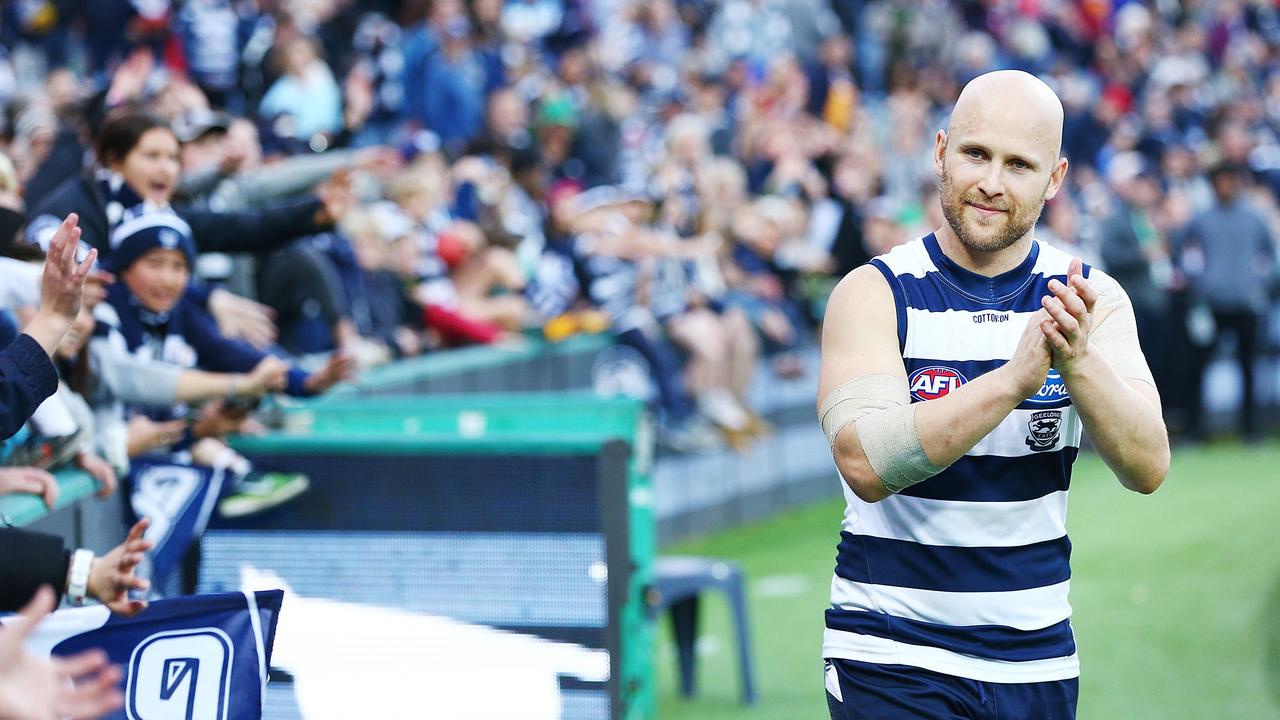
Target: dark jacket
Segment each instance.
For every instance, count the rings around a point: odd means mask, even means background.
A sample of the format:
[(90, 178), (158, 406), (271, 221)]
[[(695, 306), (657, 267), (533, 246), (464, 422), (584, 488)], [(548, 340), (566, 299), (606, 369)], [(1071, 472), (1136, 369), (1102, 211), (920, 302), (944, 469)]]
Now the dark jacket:
[[(64, 591), (69, 558), (61, 539), (54, 536), (8, 527), (0, 527), (0, 612), (14, 611), (26, 604), (40, 585), (51, 584), (60, 596)], [(57, 376), (52, 362), (33, 338), (25, 334), (19, 336), (0, 356), (0, 439), (8, 438), (20, 429), (36, 408), (57, 389)]]
[(39, 405), (57, 389), (57, 374), (52, 362), (35, 340), (26, 334), (19, 335), (6, 350), (0, 353), (0, 439), (7, 439), (19, 430)]
[(1139, 317), (1162, 312), (1165, 307), (1165, 295), (1152, 278), (1150, 262), (1143, 249), (1141, 240), (1135, 228), (1135, 211), (1127, 204), (1119, 201), (1115, 210), (1101, 222), (1100, 231), (1102, 242), (1100, 252), (1105, 271), (1117, 281), (1130, 297), (1133, 306)]
[(0, 527), (0, 612), (16, 611), (26, 604), (41, 585), (49, 584), (60, 597), (66, 590), (66, 576), (69, 568), (70, 554), (59, 537), (13, 527)]

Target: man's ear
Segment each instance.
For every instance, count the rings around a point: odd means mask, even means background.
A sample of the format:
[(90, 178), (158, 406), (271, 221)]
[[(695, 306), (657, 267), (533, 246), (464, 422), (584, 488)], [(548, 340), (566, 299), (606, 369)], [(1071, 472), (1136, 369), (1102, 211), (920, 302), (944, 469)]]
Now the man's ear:
[(1059, 157), (1051, 174), (1049, 183), (1046, 189), (1044, 197), (1045, 201), (1051, 200), (1059, 191), (1065, 179), (1069, 164), (1066, 157)]
[(944, 130), (939, 130), (936, 135), (935, 140), (934, 156), (935, 174), (940, 180), (945, 174), (945, 156), (948, 140), (948, 136)]

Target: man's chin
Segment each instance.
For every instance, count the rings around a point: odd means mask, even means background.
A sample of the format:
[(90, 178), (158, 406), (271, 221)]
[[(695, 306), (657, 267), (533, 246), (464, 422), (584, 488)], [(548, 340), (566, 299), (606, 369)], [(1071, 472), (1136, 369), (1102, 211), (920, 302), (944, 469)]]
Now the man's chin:
[(972, 249), (987, 252), (999, 250), (1007, 246), (1003, 241), (1003, 234), (990, 227), (982, 227), (978, 228), (968, 227), (964, 235), (959, 236), (963, 244)]

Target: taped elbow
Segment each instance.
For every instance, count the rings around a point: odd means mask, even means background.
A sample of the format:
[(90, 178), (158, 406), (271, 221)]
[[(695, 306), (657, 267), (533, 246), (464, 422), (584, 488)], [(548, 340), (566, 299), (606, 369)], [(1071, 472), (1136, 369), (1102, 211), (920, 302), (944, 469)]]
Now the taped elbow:
[(837, 468), (846, 484), (855, 495), (865, 502), (874, 503), (888, 497), (891, 493), (866, 459), (865, 455), (859, 452), (841, 452), (838, 448), (835, 454)]
[(940, 471), (925, 455), (915, 426), (915, 406), (911, 405), (904, 378), (888, 375), (867, 375), (849, 382), (829, 394), (820, 407), (819, 417), (824, 431), (830, 440), (838, 468), (852, 491), (865, 502), (875, 502), (927, 478)]

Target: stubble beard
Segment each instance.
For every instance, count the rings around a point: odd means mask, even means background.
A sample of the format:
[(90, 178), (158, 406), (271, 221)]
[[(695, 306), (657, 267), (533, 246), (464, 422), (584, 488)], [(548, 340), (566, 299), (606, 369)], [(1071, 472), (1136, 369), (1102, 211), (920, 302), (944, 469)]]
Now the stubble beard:
[(971, 250), (989, 253), (1001, 251), (1011, 246), (1033, 229), (1039, 218), (1045, 203), (1043, 193), (1034, 208), (1027, 208), (1021, 211), (1012, 206), (1007, 209), (1002, 230), (993, 236), (982, 237), (970, 232), (964, 221), (963, 215), (966, 205), (964, 198), (958, 196), (951, 181), (950, 175), (944, 167), (944, 171), (940, 187), (940, 202), (945, 219), (960, 242)]

